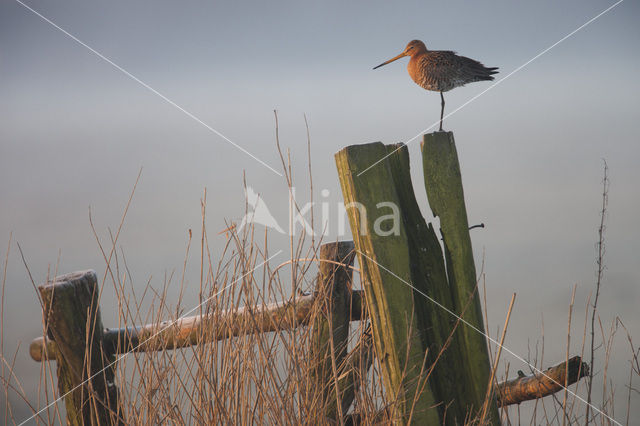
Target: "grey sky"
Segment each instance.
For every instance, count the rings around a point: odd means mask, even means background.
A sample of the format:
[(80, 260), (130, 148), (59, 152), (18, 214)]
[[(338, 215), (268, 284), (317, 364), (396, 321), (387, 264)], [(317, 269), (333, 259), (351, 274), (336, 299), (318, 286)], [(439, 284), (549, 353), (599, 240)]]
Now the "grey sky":
[[(498, 80), (612, 4), (608, 1), (478, 2), (149, 2), (28, 1), (29, 5), (278, 170), (279, 158), (275, 149), (273, 110), (279, 110), (281, 143), (291, 148), (297, 177), (305, 188), (306, 135), (303, 114), (310, 120), (315, 189), (328, 189), (334, 207), (341, 199), (332, 153), (347, 145), (381, 140), (386, 143), (405, 141), (435, 122), (439, 113), (439, 95), (419, 89), (407, 76), (405, 59), (372, 72), (372, 67), (400, 52), (411, 38), (423, 39), (429, 48), (453, 50), (501, 69)], [(594, 282), (594, 259), (603, 157), (610, 166), (611, 184), (607, 237), (607, 272), (599, 311), (606, 325), (619, 315), (640, 341), (639, 289), (640, 211), (639, 181), (640, 76), (640, 3), (626, 1), (445, 121), (445, 129), (454, 130), (462, 167), (470, 221), (488, 226), (472, 233), (478, 264), (484, 252), (491, 330), (501, 324), (512, 291), (518, 295), (507, 341), (510, 348), (526, 355), (527, 343), (539, 339), (544, 316), (546, 360), (563, 358), (567, 310), (572, 284), (578, 284), (578, 317)], [(41, 282), (61, 251), (60, 272), (105, 267), (87, 221), (89, 205), (100, 235), (116, 227), (139, 168), (145, 168), (120, 241), (141, 287), (151, 275), (160, 287), (162, 274), (182, 264), (188, 229), (199, 227), (202, 190), (208, 188), (210, 230), (222, 230), (226, 220), (239, 220), (244, 211), (243, 171), (277, 218), (287, 218), (284, 180), (171, 106), (12, 0), (1, 0), (0, 13), (0, 246), (7, 247), (10, 231), (23, 248), (36, 282)], [(25, 350), (29, 341), (40, 333), (38, 303), (14, 243), (9, 259), (5, 308), (5, 357), (9, 357), (21, 341), (17, 373), (27, 385), (34, 385), (38, 375)], [(476, 83), (446, 94), (447, 113), (488, 87), (490, 83)], [(426, 217), (430, 217), (420, 180), (419, 141), (410, 143), (415, 186)], [(613, 374), (622, 395), (627, 374), (625, 342), (621, 338)]]

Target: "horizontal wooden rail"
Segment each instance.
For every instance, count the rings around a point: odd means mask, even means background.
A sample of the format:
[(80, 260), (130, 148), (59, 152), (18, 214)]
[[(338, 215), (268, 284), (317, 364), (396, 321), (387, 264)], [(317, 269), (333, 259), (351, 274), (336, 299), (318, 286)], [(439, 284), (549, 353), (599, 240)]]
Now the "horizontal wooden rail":
[[(209, 342), (246, 334), (287, 330), (303, 325), (307, 325), (316, 294), (297, 297), (295, 301), (278, 302), (260, 307), (244, 307), (231, 311), (224, 311), (208, 316), (194, 316), (181, 318), (174, 323), (168, 321), (137, 327), (129, 327), (117, 329), (105, 329), (103, 337), (104, 348), (118, 354), (135, 351), (148, 351), (174, 349), (195, 345), (202, 341)], [(498, 384), (497, 395), (499, 406), (518, 404), (525, 401), (544, 397), (562, 390), (568, 365), (567, 385), (571, 385), (588, 374), (589, 367), (577, 356), (570, 359), (568, 363), (562, 362), (540, 373), (528, 376), (522, 375), (514, 379), (507, 380)], [(30, 344), (30, 355), (36, 361), (55, 360), (58, 354), (56, 343), (47, 337), (38, 337)], [(350, 320), (355, 321), (363, 319), (363, 297), (362, 290), (355, 290), (351, 293), (350, 312)], [(209, 332), (201, 332), (204, 326)]]
[[(169, 321), (137, 327), (130, 327), (115, 329), (104, 329), (103, 347), (114, 354), (134, 352), (165, 350), (187, 347), (198, 344), (221, 340), (241, 335), (265, 332), (281, 331), (294, 328), (308, 323), (315, 295), (296, 296), (295, 301), (278, 302), (258, 307), (243, 307), (228, 311), (222, 311), (206, 316), (193, 316), (181, 318), (174, 322)], [(47, 337), (37, 337), (30, 345), (30, 355), (35, 361), (54, 360), (58, 354), (56, 343)], [(351, 293), (350, 310), (350, 321), (360, 320), (362, 315), (362, 295), (360, 290), (356, 290)]]
[(563, 389), (566, 380), (566, 386), (571, 385), (589, 374), (589, 368), (587, 364), (582, 362), (580, 356), (576, 356), (566, 361), (549, 368), (542, 373), (537, 373), (533, 375), (527, 376), (520, 372), (518, 378), (503, 382), (498, 385), (497, 397), (499, 406), (504, 406), (518, 404), (524, 401), (541, 398), (557, 392)]
[[(542, 373), (527, 376), (520, 372), (518, 378), (504, 381), (498, 384), (497, 399), (499, 407), (517, 404), (551, 395), (563, 389), (567, 363), (563, 362), (547, 369)], [(587, 364), (582, 362), (578, 355), (568, 360), (568, 366), (567, 387), (589, 374), (589, 368)], [(373, 424), (381, 424), (392, 415), (387, 409), (383, 409), (374, 415), (370, 415), (366, 420)], [(355, 411), (345, 416), (345, 424), (362, 424), (365, 420), (359, 412)]]

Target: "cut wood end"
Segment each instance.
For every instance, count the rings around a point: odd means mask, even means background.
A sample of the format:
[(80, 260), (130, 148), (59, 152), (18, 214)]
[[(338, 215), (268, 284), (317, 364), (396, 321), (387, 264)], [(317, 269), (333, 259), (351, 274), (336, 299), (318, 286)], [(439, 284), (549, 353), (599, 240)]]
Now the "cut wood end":
[(47, 289), (54, 286), (59, 285), (63, 283), (77, 281), (85, 278), (90, 281), (97, 283), (97, 275), (95, 271), (91, 269), (87, 270), (77, 271), (55, 277), (53, 280), (49, 281), (38, 286), (41, 289)]

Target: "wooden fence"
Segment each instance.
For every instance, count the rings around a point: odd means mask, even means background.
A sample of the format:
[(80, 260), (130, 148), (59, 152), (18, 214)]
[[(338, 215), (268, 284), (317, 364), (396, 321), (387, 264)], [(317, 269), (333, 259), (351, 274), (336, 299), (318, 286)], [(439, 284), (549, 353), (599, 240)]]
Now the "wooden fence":
[[(481, 305), (477, 295), (476, 276), (459, 165), (452, 132), (426, 134), (422, 146), (424, 181), (431, 210), (440, 220), (442, 244), (432, 224), (427, 224), (420, 213), (410, 177), (407, 146), (378, 143), (350, 146), (336, 153), (336, 163), (354, 240), (321, 245), (318, 284), (313, 294), (270, 305), (254, 306), (136, 327), (105, 329), (100, 316), (97, 277), (91, 270), (61, 276), (38, 287), (43, 303), (46, 336), (34, 339), (29, 350), (35, 361), (57, 360), (58, 389), (65, 400), (68, 424), (123, 424), (125, 420), (113, 415), (122, 403), (114, 380), (116, 355), (136, 351), (172, 350), (249, 333), (276, 332), (301, 326), (312, 327), (310, 354), (319, 361), (311, 373), (319, 392), (331, 392), (336, 386), (343, 390), (340, 399), (326, 397), (325, 419), (345, 419), (354, 399), (356, 372), (368, 369), (376, 358), (382, 373), (386, 394), (396, 396), (390, 417), (398, 424), (460, 424), (473, 417), (487, 424), (500, 424), (498, 407), (550, 395), (586, 375), (589, 368), (577, 356), (543, 372), (493, 385)], [(347, 351), (349, 321), (369, 320), (371, 331), (360, 343), (363, 347)], [(361, 266), (362, 291), (351, 290), (352, 266), (356, 254)], [(400, 222), (395, 222), (380, 212), (385, 207), (397, 211)], [(232, 324), (217, 329), (217, 323)], [(335, 365), (341, 365), (342, 371), (335, 372)]]

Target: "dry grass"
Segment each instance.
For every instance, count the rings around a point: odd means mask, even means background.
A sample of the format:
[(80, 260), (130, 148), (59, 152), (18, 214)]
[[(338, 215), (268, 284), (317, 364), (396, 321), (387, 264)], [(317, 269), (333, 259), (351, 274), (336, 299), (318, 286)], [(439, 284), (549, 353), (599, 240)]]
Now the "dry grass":
[[(338, 409), (337, 419), (324, 418), (327, 408), (344, 390), (334, 391), (343, 365), (332, 365), (333, 377), (327, 384), (332, 392), (314, 385), (313, 366), (325, 360), (311, 359), (312, 327), (303, 326), (275, 332), (259, 333), (242, 333), (235, 337), (175, 350), (131, 353), (118, 357), (115, 366), (121, 405), (112, 415), (127, 424), (344, 424), (356, 419), (364, 424), (387, 423), (395, 401), (385, 395), (377, 362), (357, 374), (357, 390), (352, 406), (346, 411)], [(303, 233), (296, 239), (291, 236), (288, 256), (271, 250), (267, 233), (256, 235), (254, 227), (248, 226), (238, 232), (231, 223), (226, 233), (226, 243), (220, 255), (213, 257), (205, 221), (207, 204), (205, 191), (202, 200), (202, 224), (196, 238), (190, 230), (181, 272), (166, 276), (160, 291), (149, 282), (142, 288), (132, 280), (124, 253), (116, 250), (125, 212), (118, 230), (103, 242), (95, 231), (96, 241), (103, 255), (105, 273), (100, 283), (102, 292), (114, 292), (118, 301), (117, 323), (108, 325), (124, 327), (175, 320), (186, 314), (219, 317), (223, 311), (233, 311), (244, 306), (263, 306), (274, 302), (293, 299), (315, 288), (317, 255), (322, 240), (309, 237)], [(601, 379), (603, 400), (589, 410), (589, 424), (612, 424), (607, 415), (633, 423), (632, 398), (639, 393), (634, 387), (640, 375), (640, 352), (621, 320), (617, 317), (607, 328), (599, 317), (595, 303), (586, 307), (582, 349), (586, 346), (588, 316), (598, 319), (599, 328), (594, 331), (593, 351)], [(1, 339), (2, 359), (0, 370), (5, 396), (5, 424), (18, 423), (26, 419), (14, 417), (9, 395), (21, 397), (35, 414), (30, 423), (40, 424), (65, 423), (64, 404), (58, 401), (55, 361), (41, 363), (40, 380), (37, 396), (27, 395), (13, 371), (18, 351), (7, 355)], [(584, 403), (573, 393), (566, 393), (528, 403), (531, 413), (526, 420), (521, 417), (519, 406), (502, 409), (503, 423), (508, 424), (578, 424), (586, 422)], [(622, 331), (629, 346), (630, 360), (627, 407), (614, 411), (614, 388), (608, 383), (607, 374), (614, 339)], [(188, 263), (196, 255), (198, 260), (200, 276), (197, 307), (185, 306), (183, 300)], [(349, 349), (364, 356), (367, 321), (351, 321)], [(543, 339), (541, 352), (529, 356), (532, 366), (545, 369)], [(10, 240), (2, 277), (2, 313), (0, 317), (4, 321), (4, 293)], [(293, 186), (289, 161), (282, 157), (288, 187)], [(202, 329), (200, 341), (213, 341), (212, 329)], [(585, 385), (590, 390), (594, 381), (578, 383), (577, 392), (583, 396)], [(169, 289), (179, 285), (179, 297), (172, 300)], [(219, 321), (215, 328), (234, 328), (238, 325)], [(493, 353), (495, 362), (494, 373), (497, 377), (498, 353)], [(600, 289), (601, 273), (599, 269), (596, 297)], [(241, 326), (249, 330), (254, 326), (248, 321)], [(598, 263), (600, 269), (604, 264), (601, 251)], [(572, 297), (568, 313), (574, 311)], [(509, 377), (508, 366), (502, 378)], [(468, 424), (479, 424), (477, 418)], [(311, 315), (320, 315), (317, 309)]]

